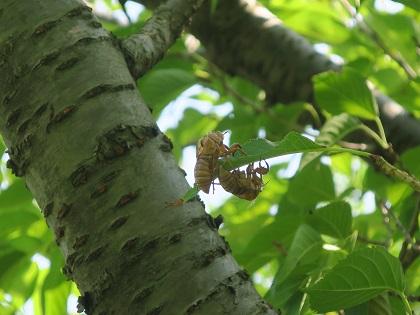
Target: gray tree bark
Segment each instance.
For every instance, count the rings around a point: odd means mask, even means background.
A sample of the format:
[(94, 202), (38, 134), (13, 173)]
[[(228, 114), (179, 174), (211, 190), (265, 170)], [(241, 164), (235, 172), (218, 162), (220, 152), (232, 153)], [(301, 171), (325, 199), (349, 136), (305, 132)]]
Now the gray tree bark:
[(1, 0), (0, 8), (0, 131), (8, 148), (10, 157), (8, 164), (17, 176), (22, 176), (41, 208), (49, 226), (53, 230), (66, 262), (64, 270), (68, 277), (75, 281), (82, 295), (80, 303), (88, 314), (276, 314), (256, 292), (246, 272), (240, 268), (231, 255), (228, 244), (218, 235), (216, 223), (204, 212), (202, 204), (196, 200), (178, 208), (168, 208), (165, 204), (178, 198), (188, 189), (183, 172), (179, 169), (170, 152), (172, 147), (169, 139), (159, 131), (146, 106), (141, 99), (116, 39), (105, 31), (82, 2), (75, 0)]

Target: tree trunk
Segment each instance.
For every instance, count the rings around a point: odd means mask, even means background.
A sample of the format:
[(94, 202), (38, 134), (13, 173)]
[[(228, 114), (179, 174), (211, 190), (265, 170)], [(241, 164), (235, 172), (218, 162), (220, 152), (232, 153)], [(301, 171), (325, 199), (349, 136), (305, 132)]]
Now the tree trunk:
[(259, 297), (247, 275), (232, 258), (228, 244), (217, 234), (217, 227), (197, 200), (177, 208), (168, 208), (166, 204), (184, 194), (188, 187), (183, 174), (172, 157), (170, 140), (159, 131), (146, 106), (142, 101), (119, 48), (118, 41), (105, 31), (81, 2), (74, 0), (1, 0), (0, 5), (0, 131), (9, 149), (10, 160), (8, 164), (16, 175), (22, 176), (41, 208), (66, 260), (64, 271), (77, 285), (82, 295), (80, 302), (88, 314), (273, 314), (276, 313)]

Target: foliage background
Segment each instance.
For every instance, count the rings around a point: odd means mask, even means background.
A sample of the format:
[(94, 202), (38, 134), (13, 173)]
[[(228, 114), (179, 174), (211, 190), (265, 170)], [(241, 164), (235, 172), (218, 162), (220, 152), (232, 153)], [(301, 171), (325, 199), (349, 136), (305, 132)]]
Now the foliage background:
[[(231, 245), (235, 258), (252, 274), (257, 290), (287, 314), (314, 314), (304, 290), (321, 274), (336, 267), (337, 263), (345, 261), (354, 248), (373, 244), (383, 246), (393, 257), (398, 257), (412, 220), (418, 220), (419, 198), (408, 185), (391, 180), (378, 172), (362, 158), (346, 153), (316, 159), (303, 168), (300, 153), (270, 160), (271, 170), (265, 178), (266, 186), (254, 202), (243, 201), (216, 188), (215, 194), (202, 197), (212, 215), (223, 214), (224, 222), (221, 231)], [(296, 103), (291, 106), (277, 104), (269, 108), (265, 104), (263, 91), (244, 79), (229, 77), (202, 57), (199, 43), (191, 35), (183, 35), (158, 65), (138, 81), (138, 86), (147, 104), (152, 108), (159, 125), (173, 141), (175, 155), (188, 174), (187, 178), (193, 185), (194, 145), (199, 137), (213, 130), (229, 130), (230, 142), (243, 143), (252, 138), (262, 137), (278, 142), (292, 129), (312, 139), (317, 139), (320, 130), (298, 126), (297, 119), (305, 111), (313, 113), (312, 104)], [(356, 72), (356, 82), (360, 75), (383, 93), (393, 98), (415, 117), (420, 118), (419, 79), (411, 78), (388, 54), (399, 54), (415, 72), (419, 70), (419, 1), (350, 1), (369, 25), (390, 50), (385, 52), (372, 37), (360, 30), (343, 5), (343, 1), (305, 0), (288, 1), (264, 0), (262, 4), (281, 19), (285, 25), (306, 37), (320, 51), (328, 55), (335, 61)], [(0, 168), (0, 314), (54, 314), (76, 313), (76, 286), (65, 279), (61, 272), (63, 260), (36, 204), (20, 179), (15, 178), (6, 167), (7, 154), (3, 153)], [(416, 259), (400, 279), (394, 275), (395, 284), (386, 283), (385, 290), (379, 291), (345, 314), (368, 314), (366, 309), (402, 314), (404, 307), (398, 295), (377, 295), (389, 289), (399, 289), (412, 298), (420, 296), (420, 260)], [(113, 22), (124, 20), (124, 14), (117, 1), (105, 0), (92, 3), (101, 12), (114, 12), (112, 17), (102, 21), (105, 27), (120, 37), (126, 37), (141, 27), (152, 13), (131, 2), (125, 4), (135, 23), (126, 26)], [(319, 84), (316, 93), (320, 105), (330, 118), (346, 111), (365, 119), (358, 96), (348, 107), (330, 106), (331, 94), (323, 95)], [(352, 130), (351, 117), (330, 125), (330, 130), (321, 134), (327, 142), (333, 143)], [(420, 177), (419, 157), (420, 147), (414, 147), (401, 154), (401, 167)], [(385, 258), (374, 262), (381, 270), (400, 264), (385, 253)], [(352, 280), (343, 273), (331, 281), (340, 284)], [(368, 279), (368, 287), (376, 286), (379, 276)], [(339, 92), (345, 95), (350, 83), (346, 81)], [(418, 230), (411, 237), (413, 241), (420, 239)], [(316, 294), (313, 290), (312, 305), (316, 305)], [(411, 306), (420, 312), (418, 301)], [(6, 150), (0, 141), (0, 155)]]

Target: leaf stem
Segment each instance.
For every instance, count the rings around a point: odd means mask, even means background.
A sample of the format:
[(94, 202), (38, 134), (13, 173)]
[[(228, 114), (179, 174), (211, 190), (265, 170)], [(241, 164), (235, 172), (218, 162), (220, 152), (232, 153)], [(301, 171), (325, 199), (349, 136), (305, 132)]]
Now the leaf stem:
[(387, 148), (389, 146), (386, 137), (385, 133), (384, 128), (380, 119), (378, 115), (375, 119), (375, 122), (377, 125), (381, 139), (387, 144)]
[(359, 128), (363, 131), (369, 136), (373, 139), (384, 149), (388, 149), (389, 147), (388, 143), (381, 138), (377, 133), (366, 125), (365, 124), (361, 124)]
[(406, 296), (404, 295), (406, 294), (400, 293), (399, 294), (403, 302), (407, 315), (409, 315), (413, 314), (413, 313), (411, 309), (411, 307), (408, 301)]

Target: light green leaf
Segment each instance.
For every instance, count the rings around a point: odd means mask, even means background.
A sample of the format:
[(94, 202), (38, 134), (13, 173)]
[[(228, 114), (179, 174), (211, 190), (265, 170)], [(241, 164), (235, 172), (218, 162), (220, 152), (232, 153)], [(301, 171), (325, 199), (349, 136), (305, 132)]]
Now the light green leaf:
[[(322, 145), (326, 146), (330, 146), (336, 143), (342, 139), (348, 134), (361, 127), (362, 125), (360, 121), (356, 118), (346, 113), (342, 113), (332, 117), (327, 120), (321, 129), (320, 133), (315, 142)], [(323, 153), (317, 152), (311, 152), (303, 156), (300, 167), (301, 169), (305, 166), (311, 161), (318, 157)]]
[(49, 272), (44, 281), (41, 288), (41, 296), (40, 294), (42, 309), (45, 315), (65, 314), (67, 309), (67, 299), (71, 289), (71, 282), (67, 281), (61, 271), (61, 267), (64, 262), (61, 254), (59, 250), (55, 246), (50, 254), (51, 266)]
[(182, 198), (181, 198), (184, 203), (192, 199), (197, 196), (200, 190), (198, 187), (198, 186), (195, 185), (189, 189), (183, 196)]
[(154, 69), (148, 73), (138, 81), (138, 85), (146, 104), (152, 108), (154, 114), (158, 114), (165, 106), (177, 97), (185, 90), (197, 82), (194, 76), (191, 72), (173, 68), (171, 69)]
[(351, 208), (349, 204), (343, 201), (337, 201), (329, 204), (321, 208), (316, 209), (313, 213), (308, 215), (307, 221), (311, 226), (322, 234), (325, 234), (337, 238), (343, 239), (351, 234), (352, 216), (351, 212)]
[(246, 154), (247, 155), (237, 156), (232, 158), (223, 164), (228, 169), (233, 169), (246, 164), (264, 159), (295, 153), (315, 151), (325, 151), (325, 147), (316, 143), (296, 132), (289, 132), (284, 138), (284, 139), (278, 142), (272, 142), (265, 139), (254, 139), (247, 142), (242, 146)]
[(0, 191), (0, 212), (15, 206), (20, 205), (24, 203), (31, 203), (33, 198), (30, 192), (25, 186), (24, 182), (20, 179), (16, 179), (11, 186), (9, 186), (6, 190)]
[(0, 212), (0, 236), (6, 235), (12, 231), (23, 230), (27, 229), (30, 225), (39, 220), (40, 220), (40, 216), (27, 208), (16, 208), (14, 209)]
[(402, 294), (404, 287), (404, 278), (401, 265), (398, 259), (391, 255), (382, 248), (377, 247), (373, 248), (362, 248), (353, 252), (344, 260), (339, 263), (318, 282), (307, 289), (312, 307), (321, 312), (325, 312), (337, 310), (354, 306), (367, 301), (380, 294), (390, 290)]
[(317, 102), (320, 107), (333, 115), (338, 115), (344, 112), (365, 119), (374, 120), (378, 114), (377, 105), (363, 77), (357, 72), (349, 68), (345, 68), (340, 72), (325, 72), (314, 76), (315, 92), (315, 97)]

